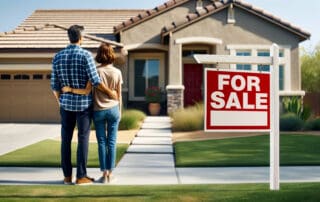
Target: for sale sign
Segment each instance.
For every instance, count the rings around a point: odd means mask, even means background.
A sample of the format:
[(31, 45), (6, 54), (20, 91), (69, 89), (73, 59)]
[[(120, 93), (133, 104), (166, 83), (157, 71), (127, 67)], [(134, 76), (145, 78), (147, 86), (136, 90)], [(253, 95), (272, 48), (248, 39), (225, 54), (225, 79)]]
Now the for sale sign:
[(267, 72), (263, 73), (259, 72), (232, 71), (211, 69), (205, 69), (205, 131), (218, 131), (222, 130), (243, 131), (265, 131), (270, 129), (270, 74)]

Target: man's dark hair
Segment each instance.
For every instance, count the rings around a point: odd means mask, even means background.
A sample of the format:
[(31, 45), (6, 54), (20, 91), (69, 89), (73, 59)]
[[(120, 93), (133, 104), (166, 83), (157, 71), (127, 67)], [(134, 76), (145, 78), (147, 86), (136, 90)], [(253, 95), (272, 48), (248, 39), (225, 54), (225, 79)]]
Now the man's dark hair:
[(81, 34), (84, 30), (84, 27), (79, 25), (73, 25), (69, 27), (68, 32), (69, 41), (72, 43), (77, 43), (81, 38)]

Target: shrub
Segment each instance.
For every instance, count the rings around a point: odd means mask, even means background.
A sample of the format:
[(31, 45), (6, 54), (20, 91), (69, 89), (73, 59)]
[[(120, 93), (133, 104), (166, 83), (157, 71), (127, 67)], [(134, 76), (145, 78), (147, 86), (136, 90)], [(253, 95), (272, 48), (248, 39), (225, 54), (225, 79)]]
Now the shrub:
[(139, 128), (140, 124), (140, 122), (142, 122), (146, 116), (144, 112), (137, 110), (131, 109), (129, 110), (124, 110), (122, 114), (121, 120), (119, 124), (119, 130), (126, 130), (135, 129)]
[(297, 115), (301, 120), (306, 121), (311, 115), (311, 109), (310, 107), (303, 104), (301, 98), (299, 97), (287, 97), (282, 100), (285, 112), (289, 113), (293, 113)]
[(292, 113), (288, 112), (290, 113), (288, 113), (281, 115), (280, 120), (280, 130), (283, 131), (297, 131), (302, 129), (304, 123), (296, 114)]
[[(120, 123), (119, 124), (119, 130), (126, 130), (135, 129), (139, 128), (140, 125), (138, 124), (143, 121), (146, 116), (144, 112), (137, 110), (132, 109), (128, 110), (123, 110)], [(91, 130), (95, 130), (95, 127), (93, 122), (92, 120), (91, 129)]]
[(320, 130), (320, 118), (315, 118), (317, 119), (310, 120), (305, 123), (304, 130)]
[(190, 131), (203, 130), (204, 119), (203, 104), (196, 104), (196, 105), (182, 109), (176, 111), (171, 114), (171, 118), (173, 119), (172, 128), (173, 131)]

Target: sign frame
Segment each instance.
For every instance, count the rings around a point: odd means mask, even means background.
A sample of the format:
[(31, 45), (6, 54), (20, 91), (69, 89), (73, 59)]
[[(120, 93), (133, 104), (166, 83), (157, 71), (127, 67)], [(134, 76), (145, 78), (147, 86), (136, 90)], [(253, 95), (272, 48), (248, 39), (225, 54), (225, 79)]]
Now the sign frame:
[(270, 190), (280, 190), (280, 178), (279, 155), (280, 150), (279, 141), (280, 137), (279, 136), (279, 114), (280, 110), (279, 103), (279, 64), (281, 63), (281, 59), (279, 57), (279, 49), (278, 45), (274, 43), (270, 48), (271, 57), (236, 56), (226, 55), (213, 55), (199, 54), (195, 54), (194, 58), (198, 64), (216, 64), (220, 63), (227, 64), (252, 64), (271, 65), (270, 68), (271, 75), (270, 82), (271, 80), (270, 88), (271, 92), (270, 93), (270, 132), (270, 179), (269, 177), (270, 184)]

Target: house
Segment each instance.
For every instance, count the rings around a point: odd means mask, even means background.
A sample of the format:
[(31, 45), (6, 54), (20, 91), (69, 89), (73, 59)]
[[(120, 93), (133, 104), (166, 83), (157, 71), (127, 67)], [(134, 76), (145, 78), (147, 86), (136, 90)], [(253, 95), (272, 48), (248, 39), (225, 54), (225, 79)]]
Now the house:
[[(123, 89), (124, 104), (129, 107), (145, 106), (145, 89), (152, 86), (158, 86), (165, 91), (165, 101), (162, 103), (168, 113), (182, 107), (190, 105), (203, 99), (203, 72), (204, 66), (196, 63), (193, 58), (192, 54), (210, 54), (248, 56), (270, 56), (269, 49), (272, 43), (277, 43), (280, 48), (280, 55), (284, 61), (280, 66), (280, 96), (303, 96), (305, 92), (301, 88), (301, 81), (299, 61), (299, 43), (311, 37), (309, 33), (261, 9), (239, 0), (171, 0), (151, 10), (37, 10), (20, 25), (14, 31), (0, 34), (0, 92), (2, 98), (0, 102), (0, 122), (55, 122), (59, 121), (58, 107), (51, 92), (49, 84), (52, 57), (59, 50), (65, 47), (68, 43), (66, 31), (62, 28), (75, 24), (85, 25), (87, 37), (82, 47), (91, 50), (94, 54), (100, 42), (104, 40), (112, 41), (127, 51), (126, 60), (117, 66), (122, 70), (124, 80)], [(223, 67), (233, 69), (269, 71), (269, 67), (265, 65), (236, 64)], [(215, 68), (214, 65), (207, 68)]]

